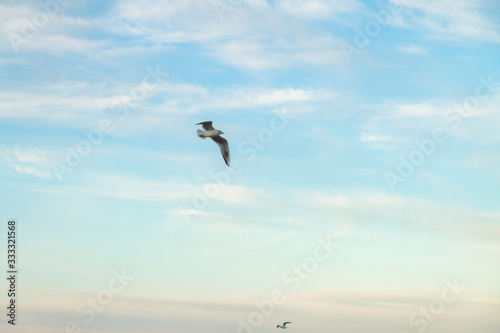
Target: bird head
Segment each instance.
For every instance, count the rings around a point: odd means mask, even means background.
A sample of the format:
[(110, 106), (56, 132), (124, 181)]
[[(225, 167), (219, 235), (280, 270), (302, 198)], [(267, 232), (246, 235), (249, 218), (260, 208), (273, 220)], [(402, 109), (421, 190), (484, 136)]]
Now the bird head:
[(225, 133), (219, 130), (219, 132), (218, 130), (219, 134), (225, 134)]

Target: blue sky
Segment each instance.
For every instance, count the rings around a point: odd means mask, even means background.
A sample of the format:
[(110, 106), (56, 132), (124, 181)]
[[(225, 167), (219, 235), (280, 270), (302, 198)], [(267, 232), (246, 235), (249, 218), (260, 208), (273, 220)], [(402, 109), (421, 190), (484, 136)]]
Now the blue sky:
[[(0, 1), (0, 124), (1, 220), (16, 219), (19, 225), (20, 293), (19, 330), (38, 333), (80, 330), (99, 333), (130, 332), (267, 332), (283, 321), (292, 321), (291, 329), (298, 332), (324, 331), (324, 325), (345, 332), (499, 332), (500, 260), (499, 162), (500, 49), (499, 2), (486, 0), (358, 1), (295, 0), (77, 1)], [(228, 169), (213, 141), (196, 138), (197, 122), (212, 120), (230, 142), (232, 166)], [(0, 233), (4, 252), (6, 227)]]

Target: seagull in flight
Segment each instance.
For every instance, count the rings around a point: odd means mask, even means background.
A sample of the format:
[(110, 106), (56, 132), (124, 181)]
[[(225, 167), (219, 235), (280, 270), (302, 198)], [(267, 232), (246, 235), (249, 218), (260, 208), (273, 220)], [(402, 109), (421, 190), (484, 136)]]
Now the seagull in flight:
[(221, 153), (227, 166), (230, 166), (230, 155), (228, 141), (224, 138), (219, 135), (224, 134), (224, 132), (215, 129), (212, 125), (212, 121), (204, 121), (206, 122), (201, 122), (195, 125), (202, 125), (204, 132), (198, 128), (197, 133), (200, 138), (205, 139), (209, 137), (219, 146)]
[(286, 329), (287, 329), (286, 324), (292, 323), (290, 322), (285, 322), (281, 325), (277, 325), (277, 328)]

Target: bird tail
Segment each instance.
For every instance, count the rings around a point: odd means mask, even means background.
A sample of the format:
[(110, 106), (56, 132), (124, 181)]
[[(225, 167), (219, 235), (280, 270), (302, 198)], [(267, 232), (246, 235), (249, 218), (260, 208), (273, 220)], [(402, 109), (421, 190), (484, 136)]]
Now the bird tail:
[(203, 131), (199, 129), (197, 130), (197, 134), (200, 138), (205, 139), (207, 138), (203, 136), (201, 136), (201, 133), (203, 133)]

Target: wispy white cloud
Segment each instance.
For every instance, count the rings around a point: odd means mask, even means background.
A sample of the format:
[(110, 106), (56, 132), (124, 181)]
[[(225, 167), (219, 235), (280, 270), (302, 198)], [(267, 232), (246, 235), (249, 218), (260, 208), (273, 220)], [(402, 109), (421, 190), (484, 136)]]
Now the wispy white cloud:
[(408, 29), (423, 30), (428, 33), (431, 37), (439, 39), (463, 41), (483, 41), (495, 43), (500, 43), (499, 24), (493, 20), (493, 17), (488, 15), (490, 10), (495, 8), (496, 4), (490, 1), (458, 0), (459, 1), (449, 0), (433, 1), (429, 0), (417, 1), (405, 0), (391, 0), (392, 3), (401, 6), (402, 15), (392, 22), (397, 26)]
[[(273, 6), (264, 1), (247, 1), (230, 12), (226, 12), (222, 21), (212, 3), (189, 0), (182, 3), (167, 1), (147, 0), (141, 2), (121, 1), (116, 4), (112, 11), (93, 18), (70, 17), (64, 13), (51, 18), (51, 22), (21, 46), (26, 50), (42, 50), (49, 53), (58, 54), (73, 52), (84, 54), (99, 61), (108, 61), (112, 56), (129, 54), (135, 52), (149, 52), (153, 46), (164, 46), (180, 43), (197, 43), (205, 49), (205, 53), (218, 59), (229, 65), (244, 69), (262, 70), (302, 65), (344, 64), (343, 56), (337, 46), (341, 39), (326, 31), (319, 34), (309, 32), (306, 25), (297, 26), (289, 24), (290, 19), (302, 18), (331, 17), (339, 14), (352, 13), (364, 7), (358, 1), (349, 1), (340, 5), (325, 1), (293, 2), (284, 0)], [(10, 16), (8, 21), (2, 26), (2, 30), (19, 33), (25, 21), (24, 17), (30, 16), (36, 8), (4, 5), (8, 11), (17, 10), (17, 15)], [(111, 37), (126, 37), (135, 39), (134, 45), (124, 46)], [(258, 19), (261, 23), (259, 29), (255, 30), (254, 24)], [(277, 40), (268, 36), (278, 34), (282, 37)], [(84, 34), (88, 30), (93, 34)]]
[(42, 178), (54, 178), (50, 168), (52, 159), (56, 154), (52, 151), (36, 148), (23, 148), (17, 147), (12, 149), (7, 147), (0, 147), (0, 168), (5, 170), (3, 171), (7, 173), (16, 173), (29, 175)]
[(374, 134), (362, 133), (360, 137), (360, 141), (363, 142), (385, 142), (394, 141), (395, 139), (394, 137), (383, 135)]
[(26, 43), (25, 49), (30, 50), (41, 50), (48, 53), (61, 54), (68, 52), (73, 52), (86, 54), (90, 56), (94, 53), (103, 49), (106, 49), (108, 43), (104, 41), (94, 40), (90, 40), (86, 38), (80, 38), (59, 34), (53, 34), (49, 35), (41, 35)]
[[(104, 311), (98, 312), (99, 319), (90, 324), (95, 332), (131, 332), (141, 328), (150, 332), (163, 332), (166, 327), (176, 332), (187, 333), (197, 332), (201, 329), (208, 333), (219, 332), (222, 328), (227, 331), (236, 330), (241, 324), (239, 317), (246, 319), (252, 313), (259, 313), (255, 305), (269, 300), (269, 295), (255, 296), (249, 299), (241, 297), (212, 298), (208, 299), (201, 295), (197, 297), (177, 297), (157, 295), (151, 297), (127, 292), (113, 298)], [(277, 318), (291, 315), (302, 320), (293, 323), (297, 328), (319, 330), (332, 321), (332, 312), (337, 326), (340, 330), (355, 329), (361, 331), (380, 327), (380, 320), (384, 318), (383, 330), (399, 331), (408, 327), (408, 318), (418, 307), (425, 306), (435, 298), (439, 298), (443, 287), (423, 290), (411, 290), (378, 292), (374, 290), (369, 291), (331, 290), (320, 290), (313, 292), (300, 292), (290, 293), (278, 283), (278, 288), (286, 294), (281, 305), (274, 304), (271, 317), (265, 319), (265, 325), (275, 324)], [(55, 290), (29, 290), (32, 299), (25, 306), (25, 324), (33, 333), (43, 333), (62, 329), (60, 321), (55, 318), (68, 318), (82, 328), (88, 327), (84, 317), (71, 310), (86, 300), (93, 293)], [(454, 332), (464, 333), (479, 327), (486, 332), (493, 332), (498, 322), (493, 314), (499, 310), (498, 295), (470, 289), (461, 290), (456, 306), (446, 306), (446, 318), (453, 318), (461, 324)], [(314, 310), (314, 316), (304, 314)], [(363, 316), (363, 321), (355, 320)]]
[(69, 90), (65, 93), (51, 91), (25, 92), (20, 91), (5, 93), (0, 93), (0, 106), (3, 110), (0, 116), (2, 118), (19, 118), (50, 119), (56, 121), (72, 120), (79, 118), (94, 118), (88, 115), (99, 115), (102, 110), (110, 108), (121, 95), (103, 96), (92, 95), (89, 91), (73, 91)]
[(357, 12), (363, 9), (364, 5), (356, 0), (352, 0), (340, 2), (327, 1), (323, 0), (308, 0), (304, 1), (294, 0), (281, 0), (276, 3), (276, 6), (280, 11), (293, 17), (304, 19), (323, 19), (328, 18), (334, 15)]
[(340, 193), (334, 194), (317, 192), (309, 193), (299, 191), (298, 195), (303, 205), (310, 205), (330, 209), (339, 213), (344, 212), (362, 219), (376, 216), (387, 221), (399, 221), (396, 223), (406, 223), (411, 226), (428, 230), (438, 230), (442, 232), (452, 232), (465, 238), (496, 239), (500, 236), (500, 226), (498, 222), (500, 218), (500, 212), (487, 212), (453, 208), (439, 205), (421, 198), (408, 198), (400, 196), (388, 195), (384, 193), (344, 194)]
[(424, 48), (414, 45), (411, 45), (407, 46), (402, 46), (398, 47), (398, 49), (400, 52), (412, 54), (418, 54), (420, 55), (427, 54), (427, 52)]
[(443, 114), (443, 108), (436, 103), (422, 102), (423, 103), (411, 104), (400, 104), (394, 105), (392, 109), (390, 109), (389, 113), (389, 117), (401, 118), (424, 117), (435, 116), (439, 116)]
[[(95, 120), (108, 116), (107, 111), (126, 107), (127, 103), (140, 104), (140, 108), (133, 108), (136, 121), (143, 121), (149, 124), (149, 117), (156, 117), (158, 121), (164, 121), (158, 116), (165, 113), (193, 114), (205, 111), (223, 111), (262, 107), (276, 107), (286, 105), (314, 104), (338, 99), (340, 96), (337, 92), (321, 89), (283, 88), (249, 87), (216, 88), (180, 82), (174, 83), (167, 80), (160, 84), (142, 84), (147, 93), (144, 99), (138, 101), (132, 100), (131, 92), (134, 87), (122, 84), (114, 86), (77, 81), (73, 82), (65, 82), (49, 85), (36, 91), (0, 93), (0, 107), (4, 110), (0, 115), (4, 118), (22, 118), (45, 119), (59, 122), (79, 120), (79, 126), (95, 126)], [(155, 104), (149, 101), (155, 96)]]
[[(399, 143), (411, 143), (416, 137), (429, 136), (438, 128), (448, 133), (466, 140), (477, 141), (484, 143), (496, 140), (495, 132), (484, 129), (495, 127), (500, 121), (496, 107), (500, 98), (500, 93), (496, 89), (492, 93), (478, 100), (472, 109), (468, 103), (475, 98), (474, 92), (460, 99), (441, 98), (422, 100), (416, 103), (410, 103), (400, 100), (388, 100), (380, 104), (366, 106), (365, 108), (371, 110), (364, 118), (363, 131), (360, 137), (360, 141), (386, 143), (390, 142)], [(484, 88), (481, 93), (485, 92)]]
[(133, 201), (142, 202), (150, 202), (154, 203), (163, 202), (174, 199), (179, 200), (190, 198), (188, 192), (191, 187), (186, 184), (173, 181), (161, 181), (149, 179), (132, 175), (124, 175), (103, 174), (92, 177), (94, 180), (92, 184), (75, 186), (71, 185), (55, 185), (48, 187), (41, 188), (37, 187), (32, 188), (33, 191), (78, 196), (98, 196), (110, 198), (116, 198)]
[(265, 70), (268, 69), (290, 67), (296, 65), (322, 65), (329, 64), (334, 65), (343, 64), (345, 60), (343, 55), (338, 46), (340, 39), (330, 36), (326, 37), (310, 36), (301, 36), (300, 34), (293, 37), (284, 37), (277, 41), (273, 41), (268, 38), (262, 37), (257, 38), (253, 37), (249, 40), (237, 40), (223, 41), (219, 43), (215, 43), (209, 46), (209, 54), (233, 66), (243, 69)]
[(187, 113), (195, 113), (205, 110), (227, 110), (267, 106), (266, 107), (278, 106), (290, 103), (311, 103), (333, 99), (339, 97), (336, 92), (324, 90), (302, 89), (287, 88), (281, 89), (273, 89), (258, 87), (236, 88), (209, 88), (185, 84), (167, 84), (158, 87), (158, 91), (165, 92), (172, 94), (165, 102), (163, 109), (168, 112), (177, 111)]
[[(315, 224), (328, 223), (333, 220), (337, 219), (343, 223), (351, 223), (346, 217), (355, 217), (358, 222), (355, 228), (359, 230), (364, 228), (363, 223), (376, 217), (386, 223), (395, 223), (426, 231), (441, 232), (445, 234), (452, 233), (465, 239), (488, 240), (494, 240), (500, 238), (500, 212), (491, 212), (461, 209), (445, 206), (420, 198), (410, 198), (377, 192), (365, 193), (336, 193), (314, 192), (296, 190), (293, 195), (285, 198), (277, 196), (262, 189), (228, 185), (220, 188), (220, 195), (210, 200), (211, 204), (224, 210), (227, 222), (236, 221), (240, 224), (248, 218), (252, 220), (263, 217), (260, 212), (266, 212), (266, 220), (280, 221), (286, 224), (290, 216), (297, 219), (306, 224), (312, 223), (308, 212), (315, 211)], [(238, 216), (229, 217), (237, 205)], [(289, 207), (285, 215), (277, 207)], [(182, 213), (177, 209), (170, 212), (175, 215)], [(242, 210), (246, 212), (242, 217)], [(440, 186), (447, 187), (446, 183)], [(203, 212), (205, 209), (196, 209)], [(215, 213), (211, 208), (209, 212)]]

